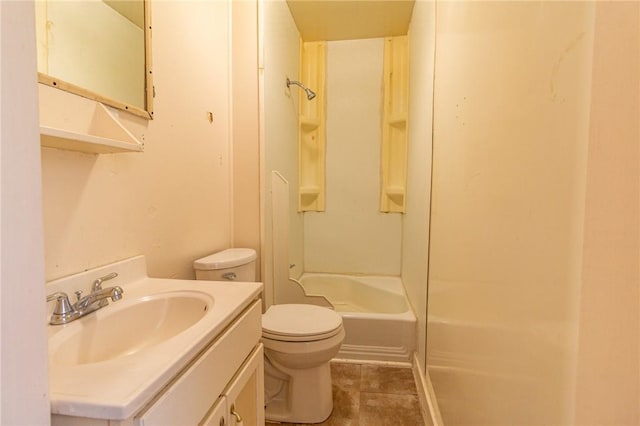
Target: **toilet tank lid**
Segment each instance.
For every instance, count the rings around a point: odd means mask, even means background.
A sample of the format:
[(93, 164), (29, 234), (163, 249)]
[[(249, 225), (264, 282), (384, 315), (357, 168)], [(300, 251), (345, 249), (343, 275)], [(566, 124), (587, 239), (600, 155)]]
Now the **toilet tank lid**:
[(199, 270), (215, 270), (229, 268), (244, 265), (255, 260), (257, 256), (255, 250), (247, 248), (231, 248), (207, 256), (194, 261), (194, 269)]

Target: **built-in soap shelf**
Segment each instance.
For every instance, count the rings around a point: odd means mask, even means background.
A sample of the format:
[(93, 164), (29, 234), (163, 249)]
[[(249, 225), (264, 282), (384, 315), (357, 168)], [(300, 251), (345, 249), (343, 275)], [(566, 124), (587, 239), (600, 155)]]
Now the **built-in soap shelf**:
[(396, 127), (405, 127), (407, 123), (407, 115), (408, 114), (404, 113), (403, 114), (399, 114), (391, 115), (388, 120), (388, 124), (391, 126)]
[(380, 211), (388, 213), (404, 213), (406, 202), (407, 148), (408, 140), (407, 128), (408, 118), (408, 41), (407, 36), (385, 38), (383, 79), (384, 83), (383, 124), (381, 158), (381, 176)]
[(300, 80), (315, 91), (316, 97), (311, 100), (301, 90), (299, 94), (299, 109), (298, 113), (299, 127), (298, 171), (299, 175), (298, 186), (298, 211), (325, 211), (325, 156), (326, 132), (325, 97), (326, 89), (325, 85), (326, 73), (326, 42), (304, 42), (301, 49)]
[(390, 185), (385, 187), (385, 193), (390, 196), (404, 196), (405, 192), (405, 188), (401, 186), (398, 186)]
[(302, 130), (313, 130), (319, 127), (320, 123), (320, 119), (318, 118), (314, 118), (301, 116), (299, 122), (300, 120), (300, 126)]
[(99, 102), (95, 102), (95, 106), (93, 112), (89, 114), (70, 114), (45, 108), (40, 110), (40, 124), (41, 146), (97, 154), (104, 153), (137, 152), (143, 151), (143, 144), (120, 123), (118, 119), (109, 109)]
[(300, 194), (303, 195), (318, 195), (322, 189), (318, 186), (313, 185), (311, 186), (301, 186), (299, 189)]

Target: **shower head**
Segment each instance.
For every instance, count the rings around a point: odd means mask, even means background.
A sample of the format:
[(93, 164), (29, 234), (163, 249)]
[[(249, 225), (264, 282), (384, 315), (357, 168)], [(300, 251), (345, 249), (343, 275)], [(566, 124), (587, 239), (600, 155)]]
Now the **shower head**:
[(314, 99), (316, 97), (316, 93), (314, 92), (310, 89), (305, 86), (301, 83), (297, 81), (293, 81), (288, 78), (287, 78), (286, 82), (287, 88), (289, 88), (291, 84), (296, 85), (303, 89), (307, 95), (307, 99), (310, 100)]

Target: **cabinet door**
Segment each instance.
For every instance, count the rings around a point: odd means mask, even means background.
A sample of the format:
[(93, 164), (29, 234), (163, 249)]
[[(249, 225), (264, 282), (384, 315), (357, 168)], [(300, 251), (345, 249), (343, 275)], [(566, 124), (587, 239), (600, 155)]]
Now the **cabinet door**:
[(227, 387), (224, 393), (227, 402), (229, 426), (260, 426), (264, 425), (264, 372), (263, 345), (259, 344)]
[(198, 426), (227, 426), (229, 423), (227, 415), (227, 405), (225, 397), (220, 397), (211, 409), (203, 421)]

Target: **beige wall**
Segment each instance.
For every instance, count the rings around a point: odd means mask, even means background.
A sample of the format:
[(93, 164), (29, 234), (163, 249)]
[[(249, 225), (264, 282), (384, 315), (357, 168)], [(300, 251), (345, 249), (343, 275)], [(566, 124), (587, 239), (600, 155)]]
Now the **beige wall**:
[(584, 230), (584, 261), (582, 270), (583, 280), (580, 303), (580, 325), (576, 388), (575, 425), (637, 425), (640, 421), (640, 372), (639, 368), (640, 320), (639, 316), (640, 248), (640, 5), (636, 2), (601, 2), (596, 7), (596, 11), (589, 152)]
[(402, 279), (410, 302), (418, 319), (418, 329), (417, 354), (422, 370), (426, 372), (426, 339), (428, 252), (429, 230), (429, 208), (431, 185), (431, 165), (434, 57), (435, 53), (435, 2), (419, 1), (414, 6), (409, 35), (410, 80), (408, 152), (407, 199), (406, 211), (402, 223)]
[(34, 29), (34, 3), (30, 1), (17, 2), (0, 2), (0, 38), (2, 42), (2, 60), (0, 66), (0, 202), (1, 208), (0, 249), (0, 425), (46, 425), (49, 421), (46, 330), (44, 321), (45, 309), (44, 273), (40, 173), (40, 158), (36, 80), (36, 45)]
[(445, 424), (571, 424), (577, 329), (577, 307), (580, 285), (585, 181), (591, 83), (591, 63), (594, 3), (570, 2), (453, 2), (438, 4), (435, 84), (433, 193), (429, 283), (428, 368)]
[[(154, 120), (150, 122), (120, 114), (127, 127), (145, 143), (145, 152), (140, 154), (91, 155), (43, 148), (42, 157), (46, 276), (48, 280), (138, 254), (146, 254), (150, 276), (193, 278), (191, 261), (210, 252), (228, 247), (232, 243), (230, 138), (231, 134), (230, 97), (230, 55), (228, 2), (156, 2), (152, 3), (154, 84), (156, 91)], [(46, 87), (41, 87), (41, 96), (56, 96), (61, 109), (86, 100)], [(213, 123), (208, 122), (208, 112), (213, 112)]]
[[(232, 79), (232, 112), (233, 116), (232, 139), (233, 176), (232, 185), (233, 198), (232, 203), (232, 239), (234, 247), (250, 247), (260, 253), (261, 224), (260, 189), (260, 145), (259, 122), (258, 73), (258, 6), (256, 1), (232, 1), (232, 66), (233, 70)], [(261, 271), (260, 256), (256, 265), (259, 280)]]
[(305, 270), (313, 272), (352, 273), (383, 275), (400, 275), (401, 231), (402, 215), (380, 213), (379, 208), (380, 174), (380, 150), (382, 121), (382, 78), (384, 38), (332, 42), (327, 43), (327, 72), (326, 211), (305, 213), (304, 241), (305, 245)]

